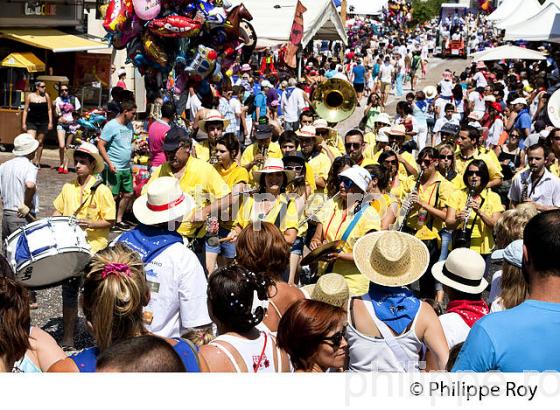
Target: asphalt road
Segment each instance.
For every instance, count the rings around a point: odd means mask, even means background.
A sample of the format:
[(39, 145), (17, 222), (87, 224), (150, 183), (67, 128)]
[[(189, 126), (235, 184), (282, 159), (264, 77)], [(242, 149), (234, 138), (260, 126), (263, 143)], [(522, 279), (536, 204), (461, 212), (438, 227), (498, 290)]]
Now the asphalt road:
[[(38, 185), (40, 208), (39, 218), (51, 215), (54, 209), (52, 205), (53, 201), (60, 191), (63, 184), (74, 178), (74, 174), (59, 175), (53, 167), (58, 166), (58, 149), (52, 147), (48, 147), (44, 150), (42, 163), (45, 165), (39, 170), (38, 179)], [(31, 311), (32, 324), (39, 327), (48, 332), (60, 343), (62, 336), (62, 309), (61, 286), (37, 291), (38, 309)], [(459, 72), (463, 70), (467, 63), (465, 60), (448, 60), (432, 59), (427, 69), (427, 78), (418, 82), (417, 90), (429, 85), (435, 85), (440, 79), (444, 69), (449, 68), (453, 71)], [(76, 342), (75, 347), (79, 349), (90, 346), (93, 342), (86, 330), (85, 322), (80, 312), (79, 322), (76, 331)], [(343, 134), (349, 129), (357, 126), (363, 114), (365, 98), (360, 106), (356, 109), (352, 116), (338, 125), (339, 132)], [(388, 100), (387, 111), (394, 118), (396, 101), (392, 94)], [(0, 155), (0, 164), (12, 158), (11, 153), (3, 152)], [(405, 87), (405, 94), (410, 89)]]

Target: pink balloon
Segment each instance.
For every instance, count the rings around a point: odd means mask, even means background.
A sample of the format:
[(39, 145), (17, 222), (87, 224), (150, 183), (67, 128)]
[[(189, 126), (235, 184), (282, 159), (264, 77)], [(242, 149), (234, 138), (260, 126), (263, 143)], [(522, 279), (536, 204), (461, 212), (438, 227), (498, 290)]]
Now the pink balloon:
[(135, 13), (141, 20), (149, 21), (157, 17), (160, 12), (161, 8), (160, 0), (133, 0), (133, 4)]

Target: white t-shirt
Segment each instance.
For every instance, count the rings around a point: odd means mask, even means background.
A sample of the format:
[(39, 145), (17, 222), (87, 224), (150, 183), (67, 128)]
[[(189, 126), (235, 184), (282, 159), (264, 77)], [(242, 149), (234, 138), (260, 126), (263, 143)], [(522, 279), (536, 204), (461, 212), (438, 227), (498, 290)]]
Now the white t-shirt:
[(236, 130), (238, 134), (240, 130), (240, 118), (242, 111), (242, 107), (241, 103), (238, 98), (234, 97), (232, 97), (229, 101), (230, 106), (235, 114), (236, 115), (235, 120)]
[(446, 117), (438, 118), (435, 123), (433, 128), (433, 132), (436, 133), (440, 131), (443, 126), (444, 125), (448, 123), (459, 125), (460, 125), (459, 120), (457, 120), (453, 115), (451, 119), (447, 119)]
[(483, 74), (479, 71), (473, 76), (473, 80), (476, 81), (476, 88), (481, 87), (486, 87), (487, 85), (487, 81)]
[(453, 94), (452, 89), (453, 91), (453, 82), (449, 80), (441, 80), (439, 83), (440, 89), (441, 87), (441, 91), (440, 95), (443, 96), (447, 97), (451, 97)]
[(439, 113), (438, 111), (437, 119), (442, 118), (445, 116), (445, 106), (450, 103), (451, 103), (451, 101), (443, 99), (444, 98), (438, 98), (434, 103), (434, 110), (437, 108), (439, 108)]
[(212, 323), (207, 310), (207, 281), (202, 267), (195, 254), (182, 243), (174, 243), (164, 250), (145, 266), (146, 277), (151, 293), (149, 304), (144, 308), (144, 312), (151, 312), (153, 320), (146, 328), (151, 332), (162, 337), (180, 337), (186, 329), (204, 325)]
[(486, 110), (486, 105), (484, 99), (480, 94), (480, 93), (476, 91), (472, 91), (469, 95), (469, 101), (474, 103), (473, 111), (475, 111), (483, 114)]
[(385, 63), (381, 65), (380, 70), (380, 78), (381, 82), (386, 83), (391, 83), (394, 70), (393, 66), (390, 64), (385, 64)]
[(303, 95), (304, 91), (297, 87), (289, 87), (282, 93), (281, 104), (282, 112), (284, 113), (285, 121), (290, 122), (296, 122), (299, 120), (299, 116), (301, 112), (305, 106), (305, 100)]
[(498, 145), (499, 141), (499, 139), (503, 131), (504, 127), (503, 121), (500, 119), (496, 119), (493, 123), (489, 130), (486, 145)]
[[(26, 182), (28, 182), (36, 184), (37, 173), (37, 169), (27, 157), (20, 156), (12, 159), (0, 165), (0, 195), (2, 198), (3, 209), (8, 210), (17, 211), (20, 205), (24, 204), (25, 186)], [(32, 212), (38, 213), (38, 195), (35, 194), (33, 200), (33, 207)]]
[(439, 319), (444, 331), (444, 333), (450, 349), (460, 343), (464, 342), (469, 334), (470, 328), (461, 317), (461, 316), (456, 313), (452, 312), (439, 316)]

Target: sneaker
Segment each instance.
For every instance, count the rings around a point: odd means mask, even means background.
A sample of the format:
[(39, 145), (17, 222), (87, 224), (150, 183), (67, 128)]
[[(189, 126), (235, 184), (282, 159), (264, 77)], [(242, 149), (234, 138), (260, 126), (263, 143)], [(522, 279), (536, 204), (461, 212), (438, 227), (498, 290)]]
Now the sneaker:
[(130, 229), (130, 225), (123, 221), (115, 223), (114, 228), (117, 230), (128, 230)]

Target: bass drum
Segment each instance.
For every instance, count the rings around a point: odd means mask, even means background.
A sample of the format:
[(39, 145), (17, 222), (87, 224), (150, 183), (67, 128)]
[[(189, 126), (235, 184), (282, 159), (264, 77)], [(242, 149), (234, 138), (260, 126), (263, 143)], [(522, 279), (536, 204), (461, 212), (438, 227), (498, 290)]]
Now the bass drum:
[(86, 235), (79, 225), (74, 217), (50, 217), (27, 225), (12, 233), (6, 240), (6, 253), (7, 259), (15, 274), (16, 281), (29, 288), (37, 289), (54, 286), (69, 278), (79, 275), (91, 259), (91, 249), (86, 240)]

